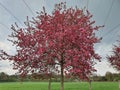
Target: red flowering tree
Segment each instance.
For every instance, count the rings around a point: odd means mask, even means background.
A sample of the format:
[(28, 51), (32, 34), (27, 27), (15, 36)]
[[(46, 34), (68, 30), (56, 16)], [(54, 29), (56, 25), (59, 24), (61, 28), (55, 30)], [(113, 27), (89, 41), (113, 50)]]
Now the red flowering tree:
[(113, 48), (113, 52), (112, 50), (113, 54), (108, 56), (107, 58), (111, 65), (119, 71), (120, 71), (120, 41), (119, 44), (114, 46)]
[(97, 31), (98, 30), (100, 26), (94, 26), (95, 21), (90, 20), (92, 16), (88, 11), (84, 11), (79, 9), (80, 8), (68, 8), (67, 10), (65, 3), (55, 4), (55, 9), (51, 15), (46, 13), (44, 7), (42, 12), (38, 13), (38, 14), (37, 18), (32, 21), (25, 23), (26, 24), (26, 28), (18, 28), (16, 29), (13, 25), (12, 27), (13, 33), (9, 36), (14, 39), (10, 40), (16, 47), (16, 54), (14, 55), (10, 55), (3, 51), (0, 52), (2, 52), (1, 57), (3, 59), (8, 59), (13, 61), (14, 67), (15, 69), (19, 69), (19, 72), (23, 75), (25, 75), (29, 73), (35, 73), (33, 72), (41, 73), (45, 73), (47, 74), (51, 72), (51, 66), (55, 72), (56, 71), (60, 72), (61, 78), (61, 89), (59, 90), (64, 90), (64, 75), (69, 75), (76, 76), (83, 79), (83, 78), (88, 79), (88, 75), (90, 75), (95, 70), (93, 66), (94, 62), (94, 60), (99, 60), (100, 56), (94, 52), (94, 44), (99, 42), (101, 40), (95, 36), (95, 31)]

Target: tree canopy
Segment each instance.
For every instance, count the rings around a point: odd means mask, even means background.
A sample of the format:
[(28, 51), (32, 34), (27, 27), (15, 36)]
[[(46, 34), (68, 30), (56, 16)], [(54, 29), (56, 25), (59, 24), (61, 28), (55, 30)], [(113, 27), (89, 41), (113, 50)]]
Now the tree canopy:
[(120, 41), (118, 41), (118, 45), (114, 45), (112, 52), (112, 55), (107, 56), (107, 58), (110, 63), (113, 67), (119, 71), (120, 71)]
[(100, 56), (94, 52), (94, 44), (100, 42), (100, 38), (96, 37), (95, 32), (102, 26), (94, 26), (95, 21), (91, 20), (92, 16), (89, 11), (82, 10), (76, 7), (77, 8), (67, 8), (65, 3), (55, 4), (55, 8), (52, 13), (53, 14), (47, 14), (44, 7), (43, 9), (44, 10), (39, 13), (39, 11), (37, 17), (30, 21), (29, 21), (27, 17), (27, 22), (25, 23), (26, 27), (25, 28), (21, 28), (16, 25), (16, 26), (17, 27), (13, 26), (12, 27), (13, 32), (11, 33), (9, 41), (11, 41), (16, 48), (16, 54), (14, 55), (10, 55), (1, 49), (1, 59), (5, 59), (12, 60), (14, 65), (14, 69), (18, 69), (21, 74), (21, 75), (25, 75), (29, 73), (44, 73), (49, 74), (51, 71), (51, 66), (55, 72), (60, 72), (61, 76), (61, 90), (63, 90), (64, 75), (76, 76), (82, 79), (88, 79), (88, 75), (90, 75), (95, 70), (93, 66), (95, 62), (95, 60), (100, 60)]

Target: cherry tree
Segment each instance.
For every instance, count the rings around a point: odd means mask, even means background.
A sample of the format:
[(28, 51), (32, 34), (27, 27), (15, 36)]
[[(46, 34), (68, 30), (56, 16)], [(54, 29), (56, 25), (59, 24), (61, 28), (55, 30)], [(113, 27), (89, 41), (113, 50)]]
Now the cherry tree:
[(46, 73), (46, 75), (50, 73), (52, 67), (54, 71), (59, 72), (60, 72), (61, 78), (61, 86), (60, 90), (64, 90), (64, 75), (67, 75), (79, 77), (81, 79), (88, 79), (88, 77), (91, 73), (95, 71), (93, 65), (95, 61), (96, 60), (100, 60), (100, 55), (96, 54), (94, 48), (94, 44), (100, 42), (101, 39), (95, 36), (95, 32), (102, 26), (98, 26), (92, 25), (96, 22), (91, 20), (92, 16), (89, 12), (89, 11), (82, 10), (76, 7), (77, 8), (67, 8), (65, 3), (55, 4), (55, 8), (52, 13), (53, 14), (47, 14), (45, 8), (42, 9), (44, 10), (39, 13), (40, 12), (37, 12), (38, 16), (31, 21), (28, 20), (28, 18), (27, 18), (27, 22), (25, 23), (26, 27), (25, 28), (21, 28), (17, 25), (12, 27), (13, 32), (11, 33), (9, 41), (11, 41), (16, 48), (16, 54), (14, 55), (10, 55), (4, 51), (2, 49), (1, 52), (0, 57), (5, 60), (7, 59), (13, 61), (14, 69), (18, 69), (22, 76), (23, 76), (29, 73)]
[(107, 56), (107, 58), (111, 65), (119, 71), (120, 71), (120, 40), (119, 42), (118, 40), (119, 44), (114, 46), (113, 49), (113, 50), (112, 53), (113, 51), (112, 55)]

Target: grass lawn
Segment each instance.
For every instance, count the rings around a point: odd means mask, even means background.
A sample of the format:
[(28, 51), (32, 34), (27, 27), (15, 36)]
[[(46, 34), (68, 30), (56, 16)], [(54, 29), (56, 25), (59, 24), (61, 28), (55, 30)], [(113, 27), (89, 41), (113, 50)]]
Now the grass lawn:
[[(14, 83), (0, 83), (0, 90), (47, 90), (47, 85), (49, 84), (46, 82), (25, 82), (22, 84), (18, 82)], [(93, 82), (92, 85), (92, 90), (118, 90), (118, 83), (116, 82)], [(65, 83), (65, 90), (89, 90), (89, 84), (86, 82), (68, 82), (70, 83)], [(59, 89), (60, 87), (60, 83), (52, 83), (52, 89), (50, 90), (61, 90)]]

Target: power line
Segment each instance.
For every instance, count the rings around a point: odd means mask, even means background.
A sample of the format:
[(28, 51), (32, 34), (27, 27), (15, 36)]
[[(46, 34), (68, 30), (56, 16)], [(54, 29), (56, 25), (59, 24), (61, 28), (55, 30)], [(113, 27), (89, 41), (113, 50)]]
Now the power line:
[(0, 5), (11, 15), (21, 24), (22, 24), (20, 20), (7, 8), (0, 2)]
[(117, 1), (120, 3), (120, 0)]
[(24, 1), (26, 0), (22, 0), (23, 2), (27, 7), (33, 16), (34, 16), (34, 14), (32, 10), (28, 4), (26, 4), (28, 3)]
[(104, 26), (105, 25), (110, 15), (111, 11), (113, 7), (113, 5), (115, 1), (116, 0), (112, 0), (111, 6), (110, 7), (106, 18), (104, 22)]
[(119, 27), (120, 27), (120, 24), (117, 25), (107, 32), (107, 33), (102, 36), (105, 37), (112, 32)]
[(87, 4), (86, 8), (89, 9), (89, 0), (87, 0)]
[[(111, 41), (114, 40), (114, 36), (113, 34), (110, 38)], [(115, 32), (115, 33), (119, 33), (117, 32), (119, 31)], [(119, 36), (118, 34), (117, 37)]]
[(0, 25), (4, 26), (5, 28), (10, 29), (9, 27), (4, 24), (0, 22)]
[[(6, 25), (0, 22), (0, 26), (1, 25), (7, 29), (10, 30), (10, 28)], [(3, 36), (0, 32), (0, 37), (2, 37)]]

